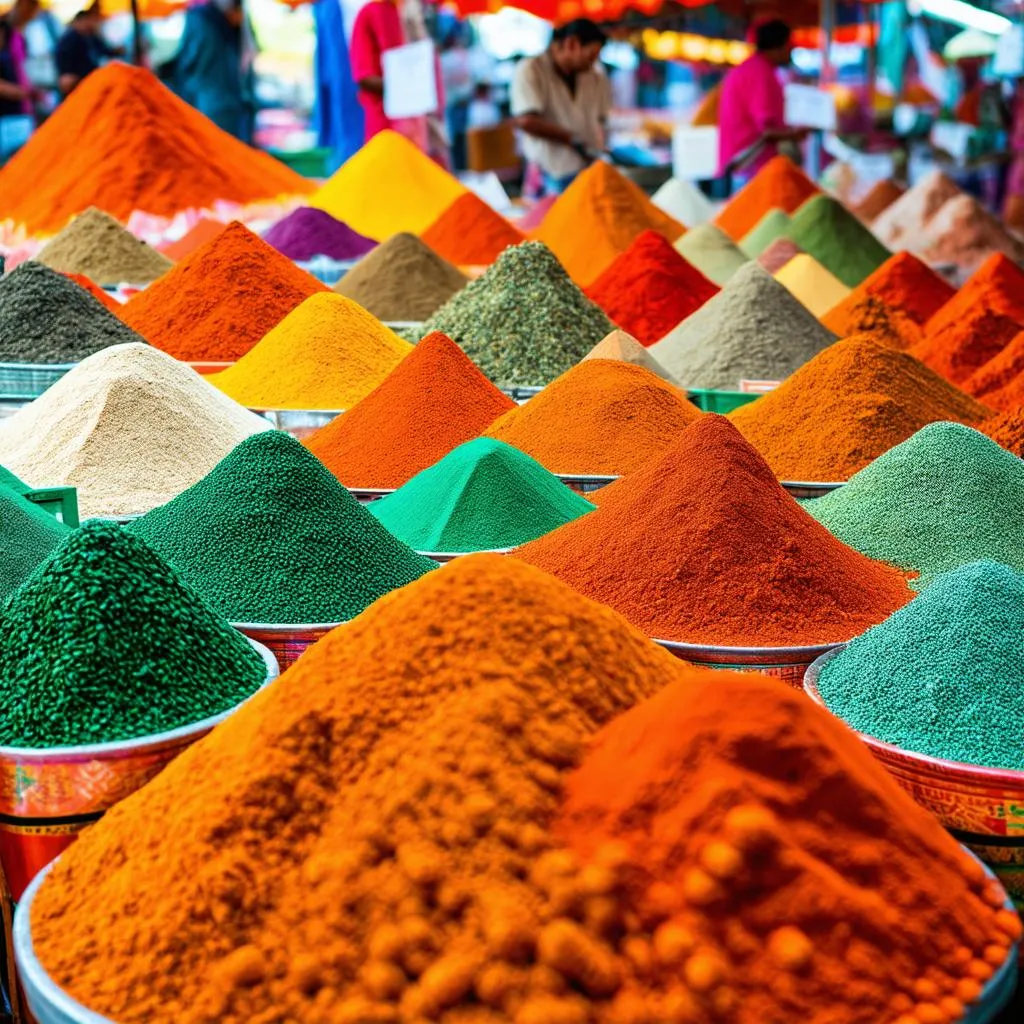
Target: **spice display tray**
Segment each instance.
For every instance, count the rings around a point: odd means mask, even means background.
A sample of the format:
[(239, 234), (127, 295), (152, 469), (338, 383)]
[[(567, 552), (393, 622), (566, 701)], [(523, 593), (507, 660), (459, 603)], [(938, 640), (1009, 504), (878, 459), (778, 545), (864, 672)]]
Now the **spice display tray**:
[(27, 500), (39, 506), (69, 527), (76, 527), (80, 525), (77, 497), (77, 489), (73, 487), (52, 487), (26, 490), (23, 495)]
[(305, 650), (339, 625), (339, 622), (312, 624), (277, 624), (233, 622), (232, 626), (258, 645), (265, 646), (274, 655), (282, 672), (292, 665), (302, 654)]
[(784, 647), (745, 647), (707, 646), (652, 638), (654, 642), (682, 660), (706, 668), (744, 672), (754, 672), (775, 677), (798, 689), (802, 687), (805, 673), (808, 667), (823, 655), (836, 649), (842, 644)]

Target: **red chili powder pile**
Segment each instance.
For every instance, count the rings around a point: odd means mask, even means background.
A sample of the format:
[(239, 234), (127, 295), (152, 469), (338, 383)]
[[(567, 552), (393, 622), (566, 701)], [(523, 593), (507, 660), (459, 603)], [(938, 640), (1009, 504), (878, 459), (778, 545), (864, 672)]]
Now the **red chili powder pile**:
[(890, 305), (880, 298), (856, 290), (821, 319), (822, 323), (840, 338), (858, 334), (869, 335), (880, 343), (898, 350), (906, 350), (918, 344), (923, 339), (923, 329), (901, 309)]
[(761, 453), (781, 480), (819, 482), (843, 481), (929, 423), (946, 420), (977, 426), (993, 413), (908, 354), (883, 346), (870, 336), (854, 336), (835, 343), (798, 370), (773, 391), (728, 415), (731, 420)]
[(939, 309), (926, 325), (926, 333), (934, 333), (949, 324), (959, 321), (975, 308), (987, 308), (1024, 323), (1024, 271), (1001, 253), (995, 253), (984, 262), (949, 302)]
[(603, 161), (597, 161), (579, 175), (564, 193), (557, 199), (532, 237), (547, 244), (573, 279), (583, 288), (589, 285), (646, 230), (653, 229), (673, 243), (685, 232), (684, 226), (656, 207), (639, 187)]
[(315, 185), (266, 154), (237, 141), (167, 89), (150, 72), (116, 61), (91, 74), (56, 110), (0, 172), (0, 218), (22, 223), (30, 233), (55, 233), (64, 227), (70, 217), (94, 206), (125, 223), (135, 209), (167, 218), (189, 208), (206, 208), (218, 200), (246, 203), (288, 194), (305, 194), (314, 191)]
[(532, 456), (551, 472), (572, 475), (620, 475), (630, 473), (671, 446), (684, 428), (703, 415), (678, 388), (643, 367), (619, 361), (589, 359), (568, 370), (523, 406), (513, 408), (483, 431), (486, 436), (498, 439)]
[(1003, 347), (999, 353), (973, 373), (962, 385), (963, 390), (994, 408), (1003, 408), (994, 401), (990, 401), (990, 397), (1010, 387), (1024, 371), (1024, 330)]
[(514, 401), (496, 388), (452, 340), (436, 331), (418, 343), (410, 354), (364, 399), (303, 441), (345, 486), (357, 488), (397, 488), (465, 442), (476, 437), (505, 412), (516, 407)]
[(646, 346), (654, 344), (721, 290), (683, 258), (665, 238), (654, 231), (649, 230), (642, 233), (625, 252), (618, 256), (586, 291), (589, 298), (604, 310), (610, 319)]
[[(1024, 370), (1002, 387), (988, 392), (980, 400), (987, 406), (1000, 412), (1007, 412), (1017, 410), (1024, 406)], [(1018, 347), (1015, 357), (1019, 361), (1020, 351)]]
[(522, 242), (525, 238), (517, 229), (491, 207), (472, 192), (467, 192), (455, 200), (420, 236), (422, 241), (450, 263), (459, 266), (490, 265), (505, 248)]
[(201, 217), (187, 233), (178, 240), (160, 245), (157, 249), (164, 255), (176, 262), (184, 259), (221, 233), (226, 225), (221, 221), (207, 217)]
[(764, 166), (745, 187), (733, 197), (716, 218), (715, 223), (725, 232), (738, 242), (755, 227), (768, 211), (777, 208), (788, 214), (796, 212), (808, 198), (818, 194), (819, 190), (811, 180), (786, 157), (777, 156)]
[(124, 306), (85, 275), (74, 273), (65, 273), (64, 275), (87, 291), (111, 312), (119, 316)]
[(904, 312), (918, 325), (923, 326), (956, 294), (956, 290), (918, 258), (909, 252), (898, 252), (891, 257), (857, 287), (849, 298), (871, 295), (880, 299), (888, 305)]
[(123, 320), (152, 344), (183, 361), (234, 361), (241, 357), (307, 297), (329, 289), (237, 222), (233, 222), (214, 238), (129, 301), (120, 312)]
[(920, 343), (908, 350), (910, 354), (953, 383), (962, 386), (973, 374), (998, 355), (1023, 329), (1016, 320), (984, 307), (975, 307), (960, 320), (946, 323), (934, 331), (927, 333)]
[(1019, 457), (1024, 458), (1024, 404), (993, 418), (985, 423), (982, 428), (983, 432), (1003, 447)]
[(761, 647), (812, 645), (848, 640), (886, 617), (912, 597), (902, 573), (849, 549), (813, 520), (776, 480), (767, 463), (725, 418), (708, 413), (686, 430), (669, 450), (618, 484), (592, 513), (516, 550), (515, 556), (568, 582), (581, 593), (609, 605), (650, 636), (694, 644)]

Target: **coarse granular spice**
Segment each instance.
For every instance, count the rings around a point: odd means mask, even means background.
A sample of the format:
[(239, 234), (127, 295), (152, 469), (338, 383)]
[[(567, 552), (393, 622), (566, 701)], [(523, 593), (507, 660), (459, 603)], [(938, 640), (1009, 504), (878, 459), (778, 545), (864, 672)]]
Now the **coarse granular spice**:
[(925, 226), (946, 202), (962, 194), (958, 186), (942, 172), (937, 170), (929, 173), (877, 216), (871, 225), (873, 233), (890, 249), (920, 250), (923, 243)]
[(993, 413), (906, 353), (887, 348), (869, 336), (855, 335), (831, 346), (771, 392), (729, 414), (730, 419), (765, 458), (780, 480), (821, 482), (846, 481), (873, 460), (930, 423), (949, 419), (975, 427)]
[(316, 293), (301, 303), (232, 366), (206, 379), (239, 403), (252, 408), (344, 411), (368, 395), (412, 350), (411, 346), (352, 300), (332, 293)]
[(920, 343), (924, 335), (923, 329), (901, 307), (891, 305), (881, 298), (865, 293), (859, 288), (851, 292), (847, 298), (821, 318), (821, 322), (837, 336), (868, 335), (880, 344), (901, 351), (909, 349)]
[(685, 260), (664, 237), (653, 231), (645, 231), (585, 290), (585, 294), (608, 315), (611, 320), (646, 346), (653, 345), (720, 290)]
[(268, 431), (244, 440), (201, 480), (167, 504), (130, 523), (126, 529), (152, 547), (206, 603), (233, 622), (284, 624), (332, 623), (352, 619), (377, 598), (417, 578), (436, 566), (388, 533), (297, 440), (282, 432)]
[(986, 308), (1024, 323), (1024, 270), (1001, 253), (996, 253), (987, 259), (952, 298), (936, 312), (926, 325), (927, 332), (932, 333), (950, 324), (959, 322), (971, 311), (979, 307)]
[(544, 573), (498, 555), (470, 555), (394, 593), (318, 642), (278, 681), (84, 833), (54, 867), (32, 906), (33, 947), (53, 981), (90, 1009), (126, 1024), (173, 1018), (179, 1024), (249, 1024), (263, 1017), (319, 1024), (407, 1019), (553, 1022), (587, 1019), (565, 1014), (583, 1000), (573, 976), (541, 961), (537, 948), (544, 920), (563, 920), (555, 900), (560, 876), (547, 826), (559, 807), (562, 780), (599, 726), (691, 670), (647, 641), (611, 610), (584, 599)]
[(308, 437), (304, 443), (346, 487), (379, 489), (399, 487), (415, 475), (438, 461), (459, 445), (475, 437), (503, 413), (516, 407), (514, 402), (490, 383), (459, 347), (444, 335), (436, 332), (426, 336), (381, 384), (357, 405)]
[(847, 547), (811, 518), (777, 482), (766, 462), (725, 418), (707, 413), (683, 432), (669, 449), (617, 484), (592, 513), (516, 550), (515, 557), (548, 571), (589, 597), (611, 606), (649, 636), (694, 644), (757, 647), (816, 645), (848, 640), (904, 604), (912, 596), (903, 574)]
[(970, 195), (962, 194), (950, 200), (930, 219), (925, 228), (920, 249), (924, 257), (933, 264), (952, 264), (962, 273), (971, 273), (996, 251), (1019, 263), (1024, 259), (1024, 244), (979, 202)]
[(850, 294), (850, 289), (811, 256), (805, 253), (801, 253), (788, 262), (774, 277), (817, 318), (823, 317)]
[(1018, 407), (987, 420), (981, 427), (984, 433), (1002, 447), (1021, 458), (1024, 458), (1024, 405)]
[(835, 336), (826, 328), (795, 298), (756, 263), (748, 263), (725, 288), (649, 351), (678, 380), (687, 387), (737, 390), (741, 379), (778, 380), (786, 377), (835, 341)]
[(454, 553), (510, 548), (536, 538), (593, 510), (593, 506), (527, 455), (502, 442), (486, 438), (478, 438), (459, 446), (437, 463), (418, 474), (392, 494), (367, 505), (369, 512), (391, 533), (417, 551)]
[(1021, 325), (1013, 319), (980, 306), (968, 312), (962, 320), (944, 325), (937, 330), (929, 333), (916, 345), (908, 350), (910, 354), (953, 383), (962, 387), (974, 373), (998, 355), (1022, 330)]
[(172, 261), (132, 234), (119, 221), (95, 207), (91, 207), (71, 221), (61, 232), (44, 245), (35, 258), (37, 262), (61, 272), (83, 274), (100, 285), (114, 285), (123, 283), (148, 284), (172, 268)]
[(84, 275), (72, 273), (66, 273), (63, 275), (86, 291), (98, 301), (109, 311), (118, 316), (122, 304), (111, 295)]
[(15, 590), (50, 553), (71, 530), (42, 508), (22, 496), (20, 482), (16, 481), (17, 489), (7, 487), (7, 477), (15, 478), (4, 469), (0, 476), (0, 604)]
[[(1002, 413), (1008, 412), (1024, 406), (1024, 375), (1018, 375), (1001, 388), (988, 392), (979, 400), (984, 402), (989, 407)], [(1020, 350), (1018, 346), (1014, 353), (1014, 359), (1019, 358)], [(1017, 345), (1016, 340), (1010, 345)]]
[(676, 242), (675, 247), (680, 254), (718, 287), (724, 287), (748, 261), (748, 257), (728, 235), (714, 224), (708, 223), (690, 230)]
[(8, 218), (35, 235), (62, 230), (70, 218), (93, 205), (126, 222), (134, 210), (169, 218), (184, 210), (208, 208), (220, 199), (241, 204), (314, 190), (312, 183), (265, 153), (239, 142), (175, 95), (146, 70), (114, 62), (89, 75), (31, 137), (29, 141), (0, 171), (0, 220)]
[(1002, 907), (1002, 890), (931, 814), (918, 805), (846, 727), (801, 694), (755, 674), (689, 670), (686, 676), (612, 721), (593, 739), (581, 765), (566, 778), (564, 802), (551, 830), (570, 850), (561, 854), (577, 886), (588, 892), (595, 876), (620, 880), (613, 899), (637, 912), (641, 934), (617, 935), (605, 972), (617, 967), (623, 979), (607, 1016), (575, 1018), (608, 1022), (765, 1024), (771, 1022), (916, 1023), (960, 1020), (1009, 951), (1022, 926), (1013, 911)]
[(1012, 385), (1024, 370), (1024, 330), (1002, 347), (1000, 352), (974, 372), (960, 387), (968, 393), (994, 408), (1002, 408), (991, 398)]
[(856, 301), (867, 295), (873, 296), (909, 317), (916, 324), (923, 327), (956, 293), (955, 289), (918, 258), (909, 252), (897, 252), (858, 286), (853, 293)]
[(792, 161), (782, 156), (777, 156), (759, 170), (752, 180), (731, 199), (716, 218), (715, 223), (737, 242), (754, 229), (765, 214), (774, 209), (780, 209), (787, 214), (793, 214), (811, 197), (820, 192), (814, 184)]
[(837, 537), (867, 555), (920, 574), (912, 586), (925, 588), (936, 576), (958, 566), (981, 559), (993, 559), (1024, 570), (1024, 462), (975, 430), (949, 421), (927, 425), (905, 441), (882, 454), (837, 491), (805, 503), (805, 508)]
[(780, 238), (786, 236), (791, 224), (791, 217), (783, 210), (775, 208), (766, 213), (752, 230), (744, 235), (738, 246), (749, 259), (757, 259), (769, 246)]
[(544, 243), (527, 242), (504, 251), (491, 268), (456, 295), (423, 325), (423, 332), (440, 331), (458, 343), (487, 376), (500, 387), (545, 386), (576, 363), (615, 327), (602, 310), (582, 293)]
[(794, 215), (787, 235), (849, 288), (854, 288), (886, 262), (892, 254), (866, 227), (837, 200), (825, 195), (818, 195), (808, 200)]
[(360, 234), (322, 210), (305, 206), (295, 209), (272, 225), (263, 235), (264, 240), (282, 254), (295, 261), (309, 261), (320, 255), (336, 260), (348, 260), (362, 257), (376, 246), (377, 242)]
[(658, 376), (672, 384), (677, 384), (665, 368), (652, 357), (646, 348), (626, 332), (617, 329), (605, 337), (584, 357), (584, 361), (598, 359), (624, 362), (639, 366)]
[(830, 710), (860, 732), (909, 751), (951, 761), (1019, 771), (1024, 767), (1024, 755), (1017, 726), (1024, 711), (1024, 695), (1018, 683), (1024, 664), (1020, 639), (1024, 626), (1024, 575), (996, 561), (977, 561), (942, 574), (925, 593), (884, 622), (859, 637), (825, 665), (818, 679), (818, 691)]
[(248, 698), (266, 679), (268, 669), (259, 653), (186, 586), (158, 555), (115, 523), (92, 521), (69, 533), (0, 610), (0, 745), (19, 747), (54, 747), (122, 741), (181, 728), (225, 712)]
[(389, 238), (348, 271), (334, 287), (334, 291), (355, 301), (379, 319), (385, 321), (424, 321), (467, 285), (469, 279), (412, 234), (400, 233)]
[(61, 274), (35, 262), (25, 262), (0, 279), (0, 362), (47, 364), (75, 363), (109, 346), (142, 341), (139, 335), (79, 286)]
[(644, 191), (605, 161), (597, 161), (579, 175), (555, 202), (531, 237), (547, 245), (573, 279), (583, 288), (589, 285), (646, 230), (653, 230), (672, 243), (685, 232), (684, 226), (653, 204)]
[(169, 273), (130, 300), (122, 309), (122, 318), (152, 344), (182, 361), (235, 361), (243, 355), (290, 312), (313, 293), (328, 291), (326, 287), (236, 221), (213, 239), (177, 265)]
[(505, 248), (525, 241), (521, 232), (474, 193), (467, 192), (455, 200), (420, 236), (423, 242), (447, 261), (456, 266), (490, 265)]
[(852, 207), (854, 214), (865, 223), (870, 224), (887, 209), (903, 196), (906, 191), (905, 187), (890, 179), (883, 179), (875, 184), (861, 200)]
[(180, 239), (159, 246), (159, 251), (175, 262), (181, 261), (221, 233), (225, 228), (227, 224), (203, 215)]
[(715, 205), (694, 183), (680, 178), (672, 177), (656, 190), (650, 199), (655, 205), (688, 229), (712, 220), (716, 213)]
[(551, 472), (572, 475), (620, 475), (630, 473), (671, 446), (684, 428), (703, 415), (681, 390), (641, 367), (619, 361), (587, 360), (572, 368), (524, 405), (513, 408), (485, 429), (485, 435), (506, 442), (534, 457)]
[(236, 404), (188, 367), (148, 345), (136, 344), (109, 347), (81, 362), (40, 397), (0, 423), (0, 461), (34, 487), (76, 486), (82, 516), (111, 516), (141, 513), (164, 503), (203, 477), (217, 462), (247, 436), (270, 428), (270, 423)]
[(802, 252), (799, 246), (787, 238), (780, 238), (771, 244), (757, 259), (757, 263), (769, 273), (773, 275), (785, 266), (789, 261)]

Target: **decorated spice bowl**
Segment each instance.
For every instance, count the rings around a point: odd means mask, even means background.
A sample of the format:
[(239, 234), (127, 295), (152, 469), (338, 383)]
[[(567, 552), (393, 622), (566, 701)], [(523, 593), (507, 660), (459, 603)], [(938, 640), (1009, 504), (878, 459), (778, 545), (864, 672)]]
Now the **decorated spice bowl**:
[[(914, 800), (933, 814), (947, 830), (992, 869), (1019, 908), (1024, 908), (1024, 771), (994, 768), (944, 760), (907, 750), (859, 732), (858, 736)], [(830, 659), (840, 652), (841, 647), (822, 655), (808, 668), (803, 685), (808, 696), (825, 709), (829, 710), (817, 687), (820, 674)]]
[(338, 622), (310, 624), (277, 624), (232, 622), (232, 626), (251, 640), (268, 648), (276, 659), (282, 673), (288, 668), (311, 646), (332, 630), (343, 623)]
[(807, 669), (816, 659), (842, 645), (837, 644), (785, 647), (750, 647), (706, 646), (652, 638), (654, 642), (663, 647), (680, 659), (706, 668), (744, 672), (754, 672), (779, 678), (795, 688), (801, 687)]

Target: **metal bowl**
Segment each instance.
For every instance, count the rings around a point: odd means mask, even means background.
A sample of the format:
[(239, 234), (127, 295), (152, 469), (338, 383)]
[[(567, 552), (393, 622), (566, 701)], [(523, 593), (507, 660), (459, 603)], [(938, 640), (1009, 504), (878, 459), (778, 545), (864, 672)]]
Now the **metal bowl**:
[(712, 669), (746, 672), (754, 672), (779, 678), (795, 688), (800, 688), (807, 668), (824, 654), (833, 651), (842, 644), (784, 647), (745, 647), (707, 646), (652, 638), (654, 642), (682, 660)]
[(507, 555), (514, 551), (514, 546), (509, 548), (493, 549), (481, 549), (477, 551), (469, 552), (438, 552), (418, 551), (416, 552), (422, 556), (430, 559), (440, 564), (444, 564), (471, 554), (492, 554)]
[[(16, 902), (32, 878), (74, 840), (78, 832), (101, 817), (106, 810), (144, 785), (180, 753), (236, 711), (245, 701), (216, 715), (163, 733), (114, 742), (49, 748), (0, 747), (0, 862), (13, 898)], [(247, 638), (264, 660), (267, 675), (260, 689), (268, 686), (280, 673), (275, 655), (263, 645)]]
[(387, 496), (395, 492), (396, 488), (354, 488), (350, 487), (346, 489), (360, 504), (368, 504), (374, 501)]
[[(1019, 906), (1024, 908), (1024, 771), (994, 768), (940, 759), (901, 748), (858, 731), (858, 736), (915, 801), (936, 816), (945, 828), (992, 869)], [(807, 670), (803, 686), (810, 698), (833, 714), (819, 692), (818, 681), (824, 666), (846, 645), (842, 645), (815, 660)]]
[(616, 475), (589, 475), (567, 474), (555, 474), (556, 477), (573, 490), (585, 495), (599, 490), (621, 478)]
[(344, 410), (294, 410), (259, 408), (253, 408), (249, 410), (268, 420), (276, 429), (290, 434), (297, 439), (302, 440), (332, 421)]
[(809, 499), (821, 497), (843, 486), (843, 482), (804, 482), (780, 481), (781, 486), (792, 496), (797, 499)]
[(282, 672), (289, 668), (311, 646), (342, 623), (338, 622), (313, 624), (285, 624), (245, 623), (233, 622), (232, 626), (258, 645), (267, 647), (276, 659)]

